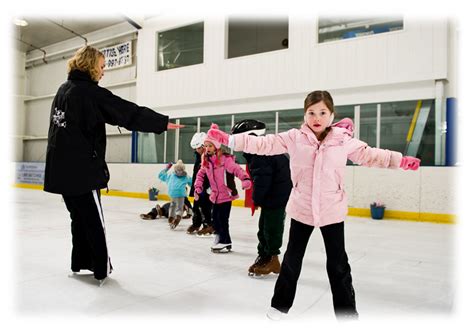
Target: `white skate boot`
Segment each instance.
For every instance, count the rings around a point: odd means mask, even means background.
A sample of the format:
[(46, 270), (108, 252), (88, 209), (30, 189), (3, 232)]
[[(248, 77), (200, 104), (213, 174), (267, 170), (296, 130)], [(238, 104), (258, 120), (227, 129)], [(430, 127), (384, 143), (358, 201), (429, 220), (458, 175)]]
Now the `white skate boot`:
[(283, 318), (283, 312), (282, 312), (275, 308), (271, 307), (270, 308), (267, 312), (266, 315), (270, 320), (279, 321)]
[(214, 253), (226, 253), (230, 252), (232, 248), (232, 244), (231, 243), (227, 244), (217, 243), (218, 244), (214, 244), (211, 248), (211, 251)]

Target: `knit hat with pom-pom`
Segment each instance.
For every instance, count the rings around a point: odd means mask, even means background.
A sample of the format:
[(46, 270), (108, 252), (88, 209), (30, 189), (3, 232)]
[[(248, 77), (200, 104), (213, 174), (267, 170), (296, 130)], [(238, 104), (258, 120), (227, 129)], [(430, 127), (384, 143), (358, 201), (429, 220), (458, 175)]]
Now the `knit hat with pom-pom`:
[(182, 160), (178, 160), (176, 164), (174, 166), (174, 170), (175, 174), (181, 176), (179, 175), (184, 175), (186, 174), (185, 170), (185, 166)]
[[(221, 143), (217, 140), (210, 137), (208, 136), (210, 135), (206, 135), (205, 139), (204, 137), (204, 142), (209, 142), (213, 144), (216, 148), (217, 149), (219, 149), (221, 147)], [(211, 129), (219, 129), (218, 125), (213, 123), (210, 128)]]

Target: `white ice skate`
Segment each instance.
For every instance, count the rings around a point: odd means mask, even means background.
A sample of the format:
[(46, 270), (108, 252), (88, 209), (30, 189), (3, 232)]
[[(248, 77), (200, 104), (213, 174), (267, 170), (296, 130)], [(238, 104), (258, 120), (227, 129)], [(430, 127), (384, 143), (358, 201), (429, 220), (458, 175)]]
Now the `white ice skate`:
[(92, 276), (95, 274), (91, 273), (83, 273), (77, 272), (73, 272), (68, 275), (69, 278), (82, 277)]
[(227, 244), (217, 243), (211, 247), (211, 251), (214, 253), (226, 253), (230, 252), (232, 248), (232, 244), (231, 243)]
[(279, 321), (283, 318), (283, 313), (277, 309), (272, 307), (269, 307), (271, 308), (267, 311), (266, 315), (270, 320)]
[(109, 277), (105, 277), (104, 279), (99, 280), (99, 287), (102, 287), (106, 282), (108, 278)]

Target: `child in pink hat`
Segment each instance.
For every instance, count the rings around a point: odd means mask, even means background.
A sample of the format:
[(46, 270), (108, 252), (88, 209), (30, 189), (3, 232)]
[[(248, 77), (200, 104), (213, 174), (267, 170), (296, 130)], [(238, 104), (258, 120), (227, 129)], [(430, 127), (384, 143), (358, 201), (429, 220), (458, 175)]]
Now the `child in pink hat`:
[[(194, 198), (196, 202), (203, 189), (203, 183), (206, 176), (209, 180), (211, 190), (210, 201), (214, 204), (212, 213), (212, 217), (216, 234), (214, 245), (211, 248), (212, 252), (230, 252), (232, 245), (229, 229), (229, 218), (232, 202), (239, 197), (235, 184), (234, 176), (237, 176), (242, 182), (242, 189), (249, 189), (252, 184), (250, 179), (247, 174), (235, 161), (235, 157), (222, 151), (220, 142), (208, 136), (204, 140), (204, 145), (205, 151), (202, 155), (202, 164), (196, 178)], [(217, 124), (212, 124), (210, 129), (218, 129)]]

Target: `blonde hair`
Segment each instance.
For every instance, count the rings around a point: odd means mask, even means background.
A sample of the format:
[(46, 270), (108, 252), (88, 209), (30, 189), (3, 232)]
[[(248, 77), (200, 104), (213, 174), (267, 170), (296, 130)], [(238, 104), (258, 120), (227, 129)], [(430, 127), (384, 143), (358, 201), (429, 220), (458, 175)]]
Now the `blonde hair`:
[(100, 72), (98, 68), (98, 62), (100, 57), (105, 58), (104, 54), (97, 49), (91, 46), (84, 46), (76, 51), (75, 55), (67, 61), (67, 73), (69, 74), (71, 71), (76, 70), (82, 71), (87, 73), (90, 75), (91, 79), (97, 82), (100, 80)]

